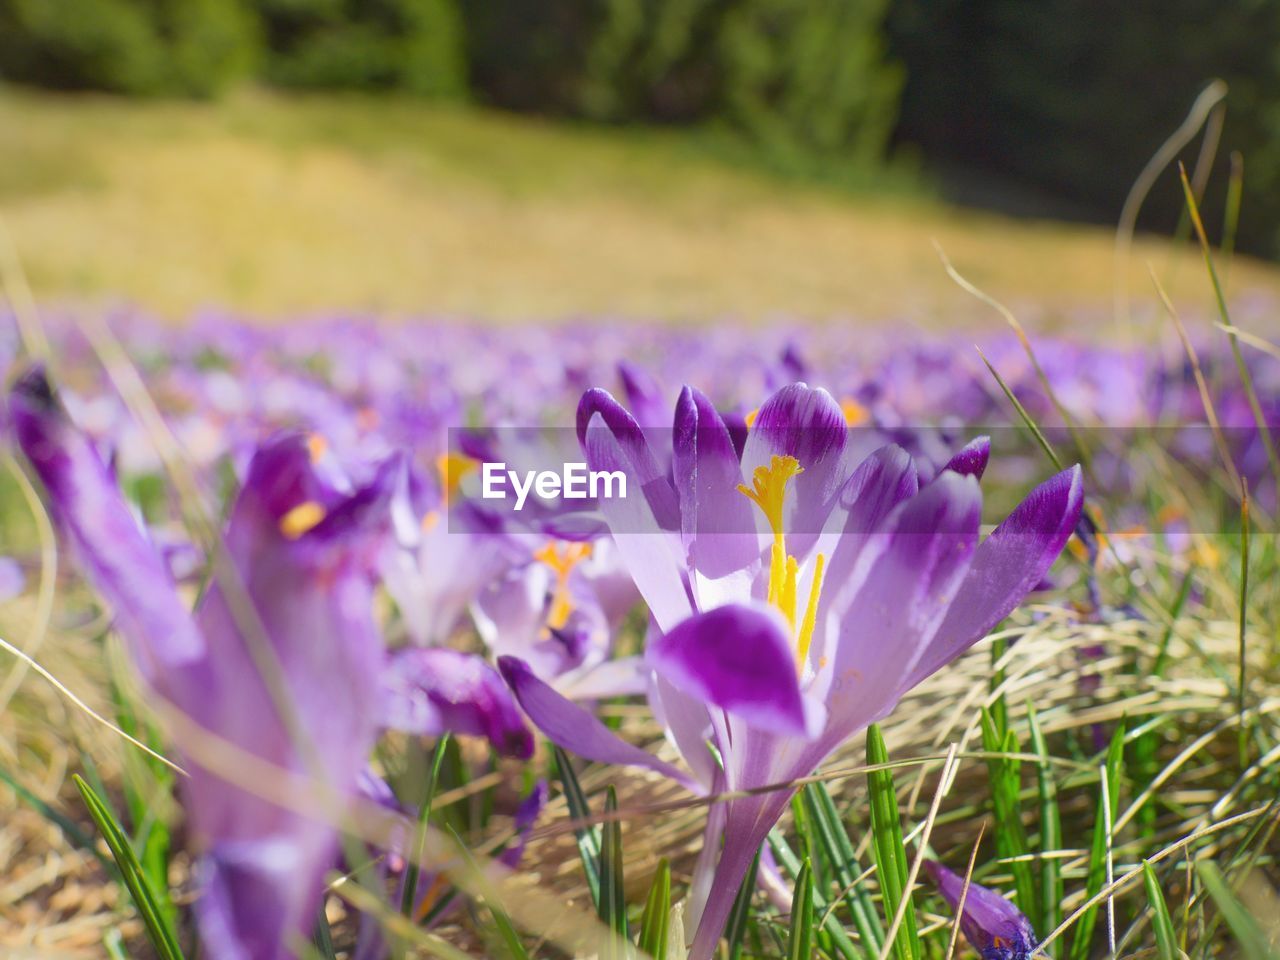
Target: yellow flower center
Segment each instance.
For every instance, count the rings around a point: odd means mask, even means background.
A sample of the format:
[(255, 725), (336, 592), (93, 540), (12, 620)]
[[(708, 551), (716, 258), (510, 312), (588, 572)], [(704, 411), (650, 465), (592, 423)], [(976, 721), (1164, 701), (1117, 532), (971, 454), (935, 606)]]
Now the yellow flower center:
[(797, 584), (799, 572), (798, 560), (786, 552), (784, 525), (784, 510), (786, 490), (790, 479), (804, 471), (795, 457), (774, 455), (768, 466), (757, 467), (752, 476), (752, 487), (738, 484), (738, 490), (758, 506), (769, 523), (773, 536), (769, 574), (767, 600), (781, 612), (796, 640), (797, 668), (802, 671), (807, 658), (816, 623), (818, 603), (826, 559), (821, 553), (816, 556), (813, 577), (804, 613), (797, 625)]
[(325, 455), (329, 448), (328, 440), (320, 433), (313, 432), (307, 435), (306, 442), (311, 462), (314, 464), (318, 463)]
[(443, 505), (446, 509), (451, 499), (459, 490), (462, 482), (467, 475), (475, 471), (478, 466), (478, 462), (465, 454), (454, 452), (449, 452), (437, 456), (436, 465), (440, 479)]
[(323, 506), (315, 501), (304, 501), (283, 514), (277, 526), (284, 537), (290, 540), (298, 539), (325, 519), (326, 512)]
[(847, 397), (839, 403), (847, 426), (854, 427), (862, 425), (870, 419), (870, 412), (863, 404), (851, 397)]
[(561, 547), (552, 541), (534, 553), (534, 559), (547, 565), (555, 575), (555, 586), (551, 605), (545, 624), (551, 629), (561, 629), (566, 625), (574, 607), (569, 586), (569, 579), (572, 572), (577, 565), (591, 555), (592, 548), (589, 543), (566, 543)]

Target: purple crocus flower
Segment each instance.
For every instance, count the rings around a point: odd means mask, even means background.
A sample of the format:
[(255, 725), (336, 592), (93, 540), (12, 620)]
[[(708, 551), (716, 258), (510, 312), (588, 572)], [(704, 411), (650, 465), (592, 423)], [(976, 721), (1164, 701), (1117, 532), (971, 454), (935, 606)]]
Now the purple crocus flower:
[(25, 588), (26, 580), (22, 567), (17, 561), (10, 557), (0, 556), (0, 604), (20, 595)]
[(450, 648), (410, 648), (392, 654), (382, 675), (383, 690), (382, 713), (384, 727), (420, 735), (438, 735), (446, 731), (486, 737), (499, 753), (526, 759), (533, 754), (533, 739), (499, 674), (480, 657)]
[[(479, 661), (423, 664), (414, 653), (392, 659), (390, 671), (372, 612), (376, 561), (389, 527), (389, 505), (402, 468), (396, 460), (383, 464), (368, 483), (340, 493), (321, 480), (304, 436), (292, 435), (268, 442), (253, 457), (223, 538), (228, 572), (216, 580), (193, 615), (174, 586), (163, 555), (139, 524), (95, 450), (68, 418), (38, 367), (19, 379), (10, 396), (10, 418), (18, 443), (46, 488), (51, 509), (87, 577), (114, 609), (115, 619), (146, 685), (174, 711), (174, 739), (190, 774), (183, 791), (199, 856), (200, 895), (195, 912), (208, 954), (229, 960), (283, 960), (310, 931), (320, 899), (323, 873), (337, 860), (338, 834), (319, 796), (344, 803), (357, 795), (384, 708), (403, 714), (410, 729), (430, 733), (456, 722), (524, 755), (531, 746), (522, 722), (490, 667)], [(264, 796), (200, 762), (211, 747), (238, 751), (281, 771), (284, 786)]]
[(890, 712), (905, 693), (969, 648), (1015, 607), (1054, 562), (1077, 521), (1082, 501), (1079, 469), (1064, 471), (1039, 487), (979, 545), (980, 477), (988, 458), (985, 440), (966, 447), (926, 485), (907, 452), (889, 445), (858, 461), (841, 408), (826, 392), (795, 383), (772, 394), (754, 419), (739, 461), (729, 430), (706, 397), (686, 387), (676, 408), (672, 475), (662, 472), (638, 423), (604, 391), (588, 391), (579, 407), (579, 432), (591, 469), (625, 471), (631, 496), (600, 502), (616, 544), (654, 618), (646, 655), (651, 672), (651, 702), (692, 771), (692, 778), (626, 744), (542, 683), (522, 664), (509, 657), (500, 666), (529, 715), (551, 739), (591, 760), (644, 765), (707, 791), (746, 791), (712, 812), (705, 841), (703, 875), (695, 877), (693, 915), (699, 919), (691, 955), (696, 960), (711, 958), (743, 876), (766, 835), (785, 808), (795, 788), (760, 790), (809, 776), (843, 741)]
[(954, 910), (958, 907), (963, 893), (964, 901), (960, 919), (961, 929), (972, 947), (985, 960), (1029, 960), (1039, 943), (1029, 919), (1006, 898), (970, 880), (965, 892), (965, 878), (936, 861), (926, 861), (924, 865), (942, 895)]
[(494, 657), (517, 656), (527, 663), (535, 673), (574, 700), (643, 693), (645, 685), (638, 657), (611, 658), (613, 635), (624, 617), (639, 601), (629, 575), (618, 563), (612, 542), (607, 538), (591, 542), (544, 540), (523, 564), (513, 564), (505, 574), (494, 581), (471, 607), (476, 629)]
[(461, 475), (471, 461), (461, 457), (441, 457), (437, 465), (438, 481), (433, 482), (411, 467), (395, 494), (396, 540), (400, 549), (386, 551), (381, 562), (384, 585), (397, 603), (411, 640), (426, 647), (443, 644), (465, 619), (469, 607), (484, 589), (507, 569), (520, 550), (505, 533), (500, 520), (474, 508), (471, 504), (451, 505), (449, 500)]

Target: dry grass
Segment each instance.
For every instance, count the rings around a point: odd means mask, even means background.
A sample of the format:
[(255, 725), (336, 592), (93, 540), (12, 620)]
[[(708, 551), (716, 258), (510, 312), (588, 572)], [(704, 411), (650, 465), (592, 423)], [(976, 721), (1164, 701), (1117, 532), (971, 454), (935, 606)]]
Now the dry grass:
[[(350, 308), (473, 314), (502, 319), (596, 313), (683, 319), (729, 314), (758, 319), (772, 315), (901, 317), (942, 324), (976, 307), (944, 276), (931, 242), (936, 239), (972, 280), (1009, 301), (1110, 302), (1114, 239), (1108, 230), (1030, 223), (953, 210), (899, 192), (859, 196), (784, 183), (711, 161), (692, 141), (668, 135), (589, 131), (500, 115), (363, 99), (294, 100), (249, 93), (217, 105), (155, 104), (10, 93), (0, 96), (0, 201), (40, 299), (123, 297), (176, 316), (211, 302), (266, 315)], [(1240, 262), (1233, 273), (1235, 288), (1280, 291), (1280, 274), (1263, 264)], [(1150, 290), (1143, 262), (1170, 265), (1164, 242), (1141, 241), (1134, 252), (1133, 289)], [(1181, 295), (1199, 295), (1203, 270), (1178, 271)]]

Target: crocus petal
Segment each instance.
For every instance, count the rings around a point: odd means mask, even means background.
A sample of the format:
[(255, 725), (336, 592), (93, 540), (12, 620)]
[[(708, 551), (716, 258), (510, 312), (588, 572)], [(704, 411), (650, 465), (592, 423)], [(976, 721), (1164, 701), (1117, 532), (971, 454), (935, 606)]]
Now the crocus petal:
[(1061, 552), (1079, 519), (1083, 503), (1081, 471), (1078, 465), (1060, 473), (1036, 488), (976, 550), (970, 570), (931, 645), (911, 673), (906, 687), (914, 686), (965, 651), (1011, 612), (1031, 590), (1037, 586)]
[(679, 397), (675, 413), (673, 444), (673, 473), (680, 504), (682, 532), (695, 580), (693, 585), (701, 609), (713, 608), (729, 597), (746, 597), (760, 557), (751, 503), (736, 490), (743, 477), (728, 429), (709, 400), (699, 392), (686, 386)]
[(448, 648), (405, 649), (389, 657), (383, 676), (382, 723), (388, 728), (421, 735), (437, 735), (446, 731), (487, 738), (500, 754), (528, 759), (534, 750), (532, 738), (500, 675), (479, 656)]
[(832, 614), (840, 620), (839, 637), (831, 654), (829, 702), (833, 721), (826, 738), (842, 739), (880, 716), (893, 705), (904, 678), (925, 651), (965, 575), (977, 541), (981, 499), (976, 479), (947, 472), (900, 506), (886, 522), (886, 530), (864, 550), (850, 579), (857, 592), (833, 591)]
[(641, 694), (646, 692), (648, 669), (642, 657), (633, 656), (610, 659), (594, 665), (579, 668), (563, 675), (555, 680), (555, 688), (569, 699), (583, 701)]
[(935, 861), (926, 861), (924, 865), (942, 895), (955, 910), (963, 893), (964, 901), (960, 924), (967, 940), (983, 960), (1027, 960), (1034, 952), (1039, 942), (1028, 918), (1006, 898), (972, 881), (965, 891), (965, 878)]
[(845, 456), (848, 428), (839, 404), (825, 390), (811, 388), (801, 382), (779, 389), (762, 405), (750, 428), (742, 458), (742, 474), (749, 479), (757, 467), (767, 466), (775, 455), (790, 456), (798, 460), (804, 472), (793, 479), (794, 493), (785, 524), (790, 552), (797, 556), (804, 556), (822, 530), (852, 469)]
[[(198, 724), (230, 745), (292, 774), (287, 797), (264, 798), (197, 764), (187, 764), (192, 775), (184, 790), (193, 831), (208, 852), (198, 867), (208, 878), (210, 904), (224, 903), (223, 913), (203, 912), (208, 924), (226, 923), (237, 942), (254, 945), (253, 959), (289, 956), (289, 942), (309, 933), (326, 868), (331, 864), (337, 833), (314, 812), (320, 780), (336, 798), (354, 797), (376, 735), (379, 676), (384, 659), (381, 636), (372, 618), (374, 557), (390, 527), (389, 506), (397, 464), (386, 464), (369, 484), (343, 497), (318, 487), (303, 438), (289, 435), (266, 445), (254, 458), (233, 508), (224, 540), (231, 569), (206, 595), (196, 619), (209, 651), (201, 665), (202, 683), (175, 692), (175, 700)], [(299, 504), (327, 503), (326, 516), (307, 530), (289, 526)], [(270, 683), (259, 671), (274, 663)], [(277, 944), (274, 951), (255, 949), (266, 943)], [(238, 954), (211, 949), (218, 956)]]
[(739, 716), (750, 725), (799, 736), (812, 734), (814, 718), (800, 689), (794, 650), (787, 625), (772, 608), (730, 604), (690, 617), (660, 637), (649, 647), (648, 656), (655, 669), (678, 689)]
[(754, 796), (740, 797), (730, 801), (723, 828), (724, 846), (710, 882), (704, 909), (695, 912), (697, 927), (689, 953), (690, 960), (710, 960), (714, 956), (729, 915), (747, 871), (768, 834), (796, 792), (796, 788), (788, 788)]
[(665, 428), (670, 424), (669, 400), (664, 399), (661, 387), (651, 374), (640, 366), (624, 360), (618, 363), (617, 369), (629, 409), (634, 412), (634, 417), (643, 428)]
[(647, 673), (649, 681), (648, 700), (655, 719), (665, 730), (669, 741), (678, 749), (700, 784), (710, 790), (719, 770), (715, 757), (708, 745), (711, 732), (711, 722), (706, 703), (691, 695), (678, 690), (660, 675), (651, 670)]
[(868, 456), (854, 472), (841, 496), (841, 506), (846, 512), (845, 523), (830, 554), (825, 577), (828, 599), (848, 585), (859, 555), (872, 536), (883, 533), (886, 519), (897, 505), (915, 495), (919, 488), (916, 467), (910, 455), (900, 446), (886, 445)]
[(317, 876), (334, 865), (339, 850), (336, 835), (331, 831), (311, 831), (315, 844), (302, 845), (293, 834), (278, 838), (260, 837), (248, 842), (222, 842), (214, 845), (198, 862), (196, 873), (200, 894), (194, 907), (206, 955), (231, 960), (283, 960), (296, 955), (294, 946), (305, 941), (304, 931), (309, 931), (321, 898), (321, 887), (317, 884), (301, 896), (298, 891), (301, 879)]
[(496, 859), (505, 866), (512, 868), (517, 867), (523, 855), (528, 836), (546, 804), (549, 794), (548, 786), (545, 780), (537, 780), (528, 796), (521, 800), (514, 816), (514, 827), (516, 835), (512, 842), (499, 853)]
[(943, 469), (981, 479), (988, 464), (990, 453), (990, 438), (986, 436), (981, 436), (976, 438), (954, 454)]
[(638, 424), (606, 391), (595, 389), (584, 394), (578, 410), (578, 431), (586, 459), (592, 471), (621, 471), (627, 478), (626, 496), (601, 499), (600, 508), (608, 521), (619, 556), (654, 615), (664, 627), (674, 625), (693, 609), (683, 575), (684, 560), (679, 542), (680, 517), (675, 492), (661, 470)]
[(85, 436), (72, 425), (41, 367), (32, 367), (15, 384), (10, 395), (9, 414), (17, 442), (47, 491), (49, 508), (71, 545), (75, 556), (91, 583), (113, 608), (118, 627), (130, 645), (133, 660), (149, 684), (155, 686), (196, 663), (203, 654), (204, 643), (185, 604), (178, 595), (163, 556), (149, 540), (123, 498), (111, 474)]
[(702, 792), (694, 780), (682, 771), (618, 737), (586, 709), (568, 700), (535, 676), (526, 664), (517, 658), (508, 656), (498, 659), (499, 669), (521, 706), (535, 725), (554, 743), (586, 759), (603, 763), (642, 767), (674, 780), (696, 792)]

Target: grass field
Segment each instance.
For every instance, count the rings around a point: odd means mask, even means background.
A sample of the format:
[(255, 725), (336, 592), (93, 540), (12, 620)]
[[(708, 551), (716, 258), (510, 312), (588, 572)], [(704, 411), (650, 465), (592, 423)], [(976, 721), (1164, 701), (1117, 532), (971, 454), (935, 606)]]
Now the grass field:
[[(293, 99), (251, 92), (217, 104), (143, 103), (10, 92), (0, 95), (0, 204), (40, 299), (124, 298), (177, 317), (203, 304), (219, 303), (265, 316), (338, 308), (465, 313), (500, 319), (598, 313), (680, 320), (711, 315), (897, 318), (941, 324), (976, 306), (945, 277), (932, 244), (936, 239), (966, 274), (1004, 299), (1054, 304), (1110, 302), (1114, 272), (1114, 238), (1108, 230), (1022, 222), (952, 209), (899, 185), (854, 192), (806, 187), (713, 160), (701, 140), (674, 134), (590, 130), (491, 113), (358, 98)], [(1130, 274), (1135, 291), (1148, 291), (1145, 260), (1171, 271), (1169, 247), (1153, 240), (1136, 246)], [(1280, 274), (1261, 264), (1240, 262), (1232, 275), (1235, 288), (1280, 291)], [(1177, 268), (1180, 295), (1199, 295), (1203, 271)]]
[[(177, 320), (205, 302), (296, 322), (259, 331), (216, 312), (204, 327), (81, 323), (25, 316), (4, 401), (0, 483), (0, 957), (221, 958), (220, 930), (268, 946), (242, 955), (319, 957), (416, 956), (603, 957), (711, 958), (723, 928), (734, 956), (922, 960), (957, 957), (954, 896), (927, 878), (929, 857), (970, 874), (1000, 909), (965, 933), (983, 959), (1276, 960), (1280, 807), (1280, 553), (1274, 533), (1280, 384), (1267, 338), (1234, 355), (1211, 323), (1206, 272), (1195, 246), (1140, 241), (1125, 269), (1135, 295), (1149, 291), (1148, 262), (1196, 323), (1185, 350), (1168, 324), (1141, 351), (1113, 340), (1114, 237), (1105, 230), (1016, 222), (947, 208), (895, 176), (861, 190), (805, 187), (715, 160), (702, 136), (592, 130), (413, 103), (243, 95), (216, 105), (145, 103), (0, 94), (0, 207), (42, 308), (60, 300), (135, 301)], [(639, 536), (562, 543), (563, 518), (439, 527), (475, 457), (530, 455), (504, 428), (518, 422), (570, 426), (590, 385), (619, 387), (644, 423), (672, 423), (668, 401), (682, 381), (707, 389), (706, 403), (684, 393), (668, 441), (615, 410), (605, 451), (618, 447), (646, 501), (681, 507), (671, 543), (624, 564), (610, 555)], [(576, 682), (712, 613), (692, 606), (698, 585), (749, 612), (767, 595), (781, 669), (762, 670), (746, 628), (740, 661), (759, 675), (750, 716), (690, 687), (681, 728), (664, 731), (656, 657), (642, 668), (651, 704), (599, 687), (593, 708), (560, 704), (543, 734), (527, 729), (549, 700), (510, 700), (528, 668), (495, 657), (569, 651), (547, 668)], [(1096, 341), (1086, 346), (1015, 337), (943, 272), (934, 240), (971, 279), (1035, 319)], [(493, 330), (427, 322), (395, 328), (333, 322), (353, 310), (466, 312), (501, 321), (579, 315), (597, 324)], [(763, 700), (796, 694), (822, 708), (834, 750), (819, 765), (795, 731), (756, 730)], [(1233, 293), (1264, 292), (1237, 320), (1252, 334), (1280, 295), (1280, 270), (1217, 258)], [(800, 506), (857, 547), (812, 558), (808, 612), (798, 611)], [(901, 449), (854, 477), (843, 422), (903, 443), (923, 424), (918, 462)], [(766, 560), (726, 522), (742, 492), (774, 530)], [(992, 378), (940, 327), (982, 313)], [(794, 452), (744, 474), (727, 425)], [(1012, 523), (979, 542), (978, 476), (998, 517), (1040, 483)], [(738, 903), (696, 935), (692, 906), (707, 889), (734, 892)], [(920, 671), (948, 627), (973, 650)], [(648, 625), (672, 581), (680, 602), (670, 634)], [(697, 327), (610, 323), (623, 316), (703, 320)], [(756, 845), (772, 854), (758, 893), (747, 864)], [(38, 368), (16, 370), (47, 353), (69, 416)], [(748, 329), (712, 320), (726, 312), (777, 323)], [(847, 486), (786, 486), (807, 469)], [(384, 730), (401, 711), (442, 725)], [(697, 565), (722, 554), (733, 562), (716, 582)], [(362, 773), (385, 791), (351, 803)], [(590, 559), (606, 571), (570, 583), (575, 564)], [(1000, 430), (1024, 417), (1062, 431)], [(723, 851), (708, 821), (729, 810)], [(416, 680), (392, 668), (429, 655)], [(781, 790), (791, 808), (752, 806)], [(799, 317), (855, 317), (824, 329)], [(273, 908), (297, 897), (297, 918)]]

